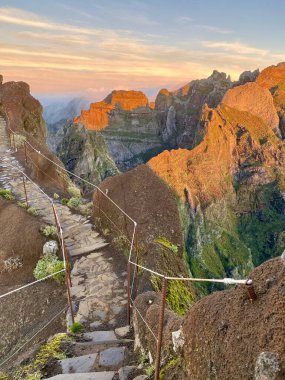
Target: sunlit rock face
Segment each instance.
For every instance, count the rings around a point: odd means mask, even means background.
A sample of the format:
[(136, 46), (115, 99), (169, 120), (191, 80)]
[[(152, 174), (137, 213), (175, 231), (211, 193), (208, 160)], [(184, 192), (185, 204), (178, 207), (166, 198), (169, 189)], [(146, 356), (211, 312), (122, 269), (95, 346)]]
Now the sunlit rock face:
[(89, 111), (83, 109), (79, 118), (75, 118), (75, 122), (82, 122), (88, 129), (93, 130), (100, 130), (106, 128), (108, 125), (109, 119), (109, 115), (110, 111), (116, 108), (121, 110), (130, 111), (135, 110), (141, 107), (148, 107), (148, 99), (142, 92), (138, 91), (125, 91), (121, 90), (119, 91), (114, 91), (106, 97), (103, 101), (95, 103), (91, 103)]
[(285, 138), (285, 63), (281, 63), (275, 66), (271, 66), (263, 70), (257, 78), (256, 82), (261, 86), (265, 88), (269, 89), (272, 94), (275, 106), (277, 110), (279, 118), (279, 129), (283, 139)]
[(39, 101), (34, 98), (30, 93), (30, 88), (28, 84), (24, 82), (16, 82), (12, 81), (3, 83), (3, 77), (1, 74), (0, 79), (0, 110), (3, 115), (6, 112), (9, 118), (10, 124), (11, 127), (19, 132), (23, 131), (29, 133), (39, 141), (44, 142), (46, 137), (46, 129), (42, 114), (43, 109)]
[[(155, 173), (175, 191), (189, 217), (188, 224), (184, 224), (191, 272), (197, 277), (210, 276), (246, 276), (252, 267), (281, 253), (283, 249), (285, 223), (284, 216), (285, 204), (284, 200), (285, 186), (285, 147), (278, 130), (278, 117), (271, 93), (256, 83), (249, 83), (228, 90), (217, 108), (204, 107), (200, 121), (204, 126), (204, 137), (201, 143), (191, 150), (185, 149), (177, 149), (163, 152), (149, 161), (149, 165)], [(285, 103), (279, 102), (279, 108), (283, 107)]]

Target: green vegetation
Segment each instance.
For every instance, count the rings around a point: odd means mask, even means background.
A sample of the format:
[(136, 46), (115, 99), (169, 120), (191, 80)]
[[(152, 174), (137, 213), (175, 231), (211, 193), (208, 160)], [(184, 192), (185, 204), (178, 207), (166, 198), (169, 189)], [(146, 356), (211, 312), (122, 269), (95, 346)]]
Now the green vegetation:
[(55, 226), (51, 225), (49, 225), (45, 226), (45, 227), (41, 229), (41, 233), (46, 237), (55, 237), (57, 234), (57, 228)]
[(263, 187), (263, 191), (258, 192), (256, 196), (257, 207), (252, 212), (246, 213), (240, 216), (238, 227), (239, 233), (242, 237), (245, 243), (251, 250), (253, 262), (255, 266), (259, 265), (266, 260), (280, 255), (284, 249), (285, 238), (284, 234), (285, 228), (285, 216), (284, 218), (285, 203), (281, 194), (276, 189), (276, 184), (270, 184)]
[(69, 200), (70, 199), (64, 198), (61, 199), (61, 204), (63, 205), (67, 205)]
[(70, 331), (75, 334), (78, 333), (83, 329), (83, 325), (79, 322), (74, 322), (70, 327)]
[(30, 207), (26, 209), (28, 210), (27, 211), (30, 215), (37, 216), (37, 209), (34, 207)]
[(167, 248), (172, 251), (172, 252), (176, 254), (178, 251), (178, 247), (170, 242), (166, 237), (160, 237), (156, 239), (155, 238), (154, 242), (159, 244)]
[(39, 380), (45, 377), (45, 369), (49, 361), (54, 358), (55, 359), (61, 360), (66, 358), (66, 354), (64, 352), (61, 348), (62, 341), (68, 341), (69, 339), (66, 333), (60, 333), (53, 338), (41, 347), (34, 361), (30, 364), (22, 366), (15, 374), (13, 378), (21, 380)]
[(163, 380), (167, 371), (172, 367), (177, 366), (175, 365), (179, 362), (179, 358), (172, 358), (160, 371), (159, 376), (159, 380)]
[(54, 193), (53, 196), (54, 199), (57, 200), (60, 198), (58, 194), (56, 193)]
[[(51, 254), (48, 254), (39, 260), (33, 272), (35, 278), (38, 280), (50, 275), (51, 275), (64, 269), (64, 262), (58, 259), (55, 255)], [(62, 284), (64, 281), (65, 275), (64, 271), (54, 275), (52, 278), (54, 278), (58, 283)]]
[(25, 202), (17, 202), (18, 206), (26, 210), (28, 209), (27, 203)]
[(8, 380), (8, 376), (3, 372), (0, 372), (0, 380)]
[(14, 198), (13, 194), (12, 194), (11, 190), (1, 188), (0, 191), (0, 196), (7, 200), (13, 200)]
[(153, 366), (152, 364), (148, 366), (145, 370), (145, 372), (148, 378), (151, 379), (154, 374), (155, 369), (154, 364)]
[(20, 147), (23, 146), (26, 141), (26, 137), (23, 135), (16, 134), (14, 135), (15, 147), (18, 148)]
[[(190, 290), (184, 282), (179, 280), (169, 280), (167, 286), (166, 301), (168, 305), (174, 312), (180, 316), (184, 316), (194, 302), (194, 298)], [(151, 282), (153, 287), (156, 292), (161, 292), (161, 280), (157, 276), (153, 275), (151, 277)]]
[(76, 197), (72, 197), (72, 199), (71, 197), (67, 203), (67, 206), (71, 208), (75, 208), (79, 207), (82, 203), (81, 199)]
[(74, 198), (81, 198), (81, 194), (80, 189), (76, 188), (78, 187), (73, 186), (69, 186), (67, 190), (71, 197)]

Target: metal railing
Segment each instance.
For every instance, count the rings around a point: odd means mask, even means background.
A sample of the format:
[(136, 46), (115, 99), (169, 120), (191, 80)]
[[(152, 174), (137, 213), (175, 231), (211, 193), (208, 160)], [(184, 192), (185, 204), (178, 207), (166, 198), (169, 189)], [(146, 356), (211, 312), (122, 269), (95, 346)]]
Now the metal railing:
[[(121, 233), (125, 236), (130, 245), (127, 267), (127, 293), (128, 297), (127, 308), (127, 314), (128, 324), (131, 324), (131, 310), (134, 309), (153, 336), (156, 342), (155, 371), (154, 379), (159, 380), (159, 376), (161, 361), (162, 347), (164, 324), (164, 319), (166, 304), (167, 286), (169, 281), (201, 282), (216, 283), (221, 283), (227, 285), (245, 285), (247, 290), (249, 299), (253, 302), (256, 298), (256, 294), (251, 279), (237, 279), (227, 278), (221, 279), (181, 277), (170, 276), (158, 272), (139, 264), (137, 225), (136, 221), (132, 218), (117, 204), (106, 194), (100, 188), (89, 181), (71, 172), (46, 156), (32, 145), (29, 141), (25, 141), (24, 146), (25, 160), (28, 164), (28, 148), (32, 150), (43, 157), (63, 172), (83, 182), (96, 189), (98, 196), (96, 208), (97, 208), (100, 218), (104, 217)], [(138, 269), (162, 278), (162, 285), (157, 336), (151, 328), (135, 304), (134, 297), (134, 288), (138, 275)], [(103, 197), (119, 211), (125, 220), (129, 220), (133, 226), (132, 231), (123, 231), (107, 214), (103, 209), (101, 202), (101, 197)], [(16, 149), (15, 142), (15, 132), (9, 128), (9, 119), (6, 113), (6, 118), (8, 125), (8, 129), (10, 136), (11, 145)]]

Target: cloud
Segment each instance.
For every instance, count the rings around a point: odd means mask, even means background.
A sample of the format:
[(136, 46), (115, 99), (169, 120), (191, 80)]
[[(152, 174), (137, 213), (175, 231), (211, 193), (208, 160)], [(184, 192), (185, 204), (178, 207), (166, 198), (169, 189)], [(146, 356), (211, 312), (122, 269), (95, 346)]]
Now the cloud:
[(36, 32), (38, 33), (27, 31), (23, 31), (18, 33), (18, 36), (26, 40), (30, 40), (37, 41), (46, 42), (54, 44), (65, 45), (89, 45), (92, 41), (89, 37), (85, 35), (71, 34), (60, 34), (42, 33)]
[(210, 32), (221, 34), (232, 34), (233, 32), (232, 30), (226, 29), (216, 26), (211, 25), (197, 24), (196, 26), (201, 29), (203, 29)]
[(193, 22), (193, 18), (192, 18), (188, 16), (180, 16), (175, 20), (180, 24), (186, 24), (190, 22)]
[(107, 31), (103, 29), (88, 28), (66, 24), (59, 24), (40, 17), (33, 13), (29, 12), (16, 8), (10, 8), (0, 7), (0, 20), (4, 23), (22, 26), (35, 28), (56, 31), (54, 30), (75, 33), (90, 35), (101, 35)]
[(253, 47), (249, 45), (238, 42), (225, 42), (227, 41), (220, 42), (208, 41), (204, 41), (202, 46), (213, 49), (218, 49), (226, 51), (230, 51), (234, 52), (238, 54), (245, 54), (265, 56), (269, 54), (269, 50)]

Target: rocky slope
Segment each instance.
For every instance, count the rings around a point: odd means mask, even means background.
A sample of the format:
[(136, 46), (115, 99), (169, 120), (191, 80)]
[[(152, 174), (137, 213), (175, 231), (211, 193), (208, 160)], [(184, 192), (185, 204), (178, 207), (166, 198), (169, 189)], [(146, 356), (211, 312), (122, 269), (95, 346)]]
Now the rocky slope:
[[(107, 149), (103, 138), (99, 133), (87, 130), (81, 123), (77, 124), (70, 123), (64, 126), (62, 133), (63, 139), (57, 150), (57, 154), (68, 170), (81, 177), (88, 180), (97, 185), (105, 179), (106, 177), (115, 175), (119, 173), (116, 164), (110, 156)], [(83, 192), (91, 190), (90, 188), (86, 188), (86, 184), (77, 182), (82, 186)]]
[(202, 142), (192, 150), (181, 149), (164, 152), (149, 162), (150, 168), (174, 189), (179, 199), (186, 203), (190, 222), (184, 226), (187, 233), (187, 247), (190, 266), (193, 275), (200, 277), (207, 276), (246, 276), (252, 267), (271, 257), (278, 255), (283, 251), (285, 222), (284, 215), (284, 168), (285, 151), (278, 127), (278, 117), (270, 92), (256, 83), (248, 83), (229, 90), (224, 97), (221, 104), (215, 109), (205, 108), (202, 117), (207, 127), (205, 136)]
[[(50, 152), (46, 144), (46, 140), (47, 132), (45, 123), (42, 116), (43, 109), (39, 101), (34, 98), (30, 93), (29, 85), (23, 82), (9, 82), (3, 83), (3, 76), (0, 76), (0, 115), (5, 118), (8, 116), (10, 128), (18, 134), (15, 138), (15, 145), (17, 148), (17, 158), (23, 163), (25, 163), (24, 144), (25, 140), (31, 142), (36, 149), (39, 150), (51, 160), (55, 160), (60, 166), (61, 163), (56, 156)], [(48, 160), (40, 156), (27, 145), (27, 149), (28, 161), (27, 166), (28, 172), (32, 177), (36, 181), (44, 186), (49, 190), (64, 193), (66, 189), (68, 180), (65, 175), (57, 170), (56, 166), (50, 164)], [(46, 180), (46, 174), (49, 176), (49, 181)]]
[(185, 379), (202, 380), (206, 379), (259, 380), (283, 380), (285, 375), (284, 328), (284, 282), (285, 276), (284, 259), (276, 258), (265, 263), (254, 270), (251, 276), (254, 282), (257, 299), (253, 303), (248, 299), (245, 287), (240, 286), (224, 292), (217, 292), (197, 302), (191, 309), (183, 322), (183, 332), (185, 340), (182, 355), (187, 371)]

